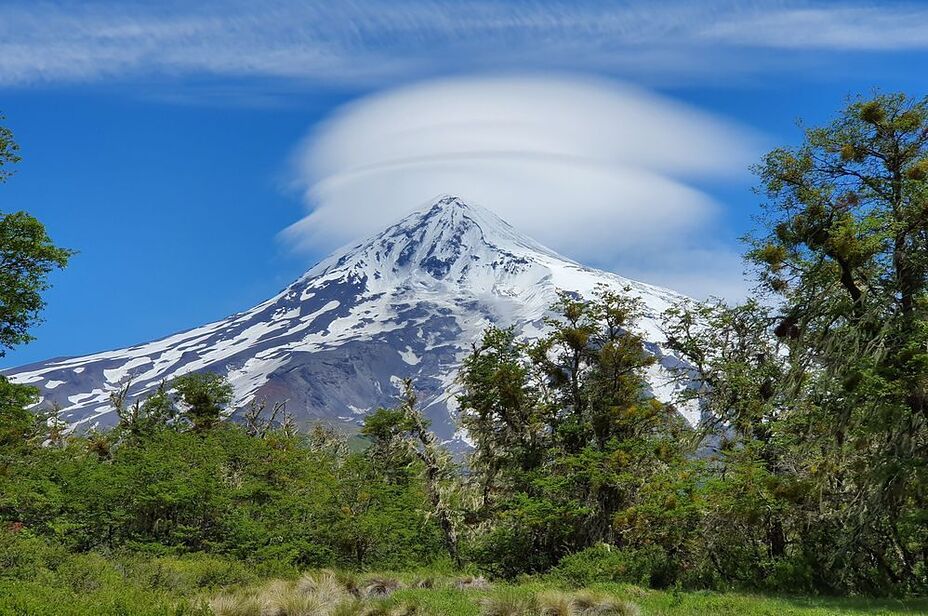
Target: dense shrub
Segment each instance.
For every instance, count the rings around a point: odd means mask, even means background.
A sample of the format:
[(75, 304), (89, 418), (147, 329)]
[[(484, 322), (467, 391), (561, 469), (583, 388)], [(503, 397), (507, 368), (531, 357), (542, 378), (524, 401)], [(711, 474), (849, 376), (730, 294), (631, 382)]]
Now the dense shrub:
[(666, 586), (668, 561), (666, 554), (658, 547), (635, 549), (623, 549), (601, 544), (567, 556), (560, 561), (549, 573), (549, 577), (579, 588), (599, 583), (628, 583), (646, 586)]
[[(117, 432), (106, 437), (113, 440), (105, 457), (90, 449), (86, 438), (72, 438), (61, 447), (34, 447), (16, 457), (9, 473), (0, 476), (0, 524), (21, 529), (19, 542), (41, 536), (72, 551), (135, 551), (154, 556), (204, 552), (279, 568), (349, 565), (359, 568), (401, 566), (411, 562), (424, 563), (439, 555), (437, 529), (428, 517), (421, 485), (410, 476), (402, 481), (385, 481), (379, 469), (361, 453), (335, 453), (314, 449), (296, 437), (255, 438), (231, 423), (203, 432), (163, 429), (141, 440), (121, 441)], [(21, 553), (4, 555), (4, 544), (0, 544), (0, 558), (19, 559), (36, 558)]]

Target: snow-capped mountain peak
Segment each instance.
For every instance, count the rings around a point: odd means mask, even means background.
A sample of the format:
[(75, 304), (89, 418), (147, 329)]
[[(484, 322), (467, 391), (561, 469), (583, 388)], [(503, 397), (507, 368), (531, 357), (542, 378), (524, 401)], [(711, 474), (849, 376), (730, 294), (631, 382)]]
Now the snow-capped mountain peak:
[[(288, 401), (288, 409), (302, 420), (329, 420), (356, 424), (369, 409), (392, 403), (400, 378), (413, 377), (436, 429), (444, 438), (453, 438), (457, 431), (454, 423), (456, 370), (473, 343), (490, 324), (513, 326), (529, 338), (543, 331), (543, 317), (561, 289), (589, 295), (598, 283), (641, 296), (646, 310), (639, 327), (660, 362), (649, 377), (656, 396), (670, 395), (667, 368), (679, 362), (660, 347), (659, 313), (683, 298), (676, 293), (589, 268), (561, 256), (519, 232), (488, 210), (447, 195), (363, 241), (335, 252), (274, 297), (243, 313), (153, 342), (87, 356), (53, 360), (6, 371), (13, 380), (39, 386), (45, 403), (60, 404), (65, 419), (79, 428), (110, 425), (116, 420), (108, 404), (109, 392), (131, 378), (130, 395), (145, 396), (161, 382), (190, 371), (209, 370), (227, 374), (235, 389), (237, 407), (245, 406), (254, 397)], [(692, 423), (699, 413), (685, 412)]]
[(500, 257), (517, 258), (536, 253), (557, 257), (555, 253), (518, 232), (507, 223), (485, 208), (469, 204), (454, 196), (443, 196), (427, 207), (411, 214), (374, 236), (345, 250), (339, 251), (307, 272), (303, 279), (338, 272), (349, 272), (366, 277), (372, 282), (385, 277), (391, 279), (425, 275), (437, 280), (462, 282), (476, 265), (490, 266), (496, 264)]

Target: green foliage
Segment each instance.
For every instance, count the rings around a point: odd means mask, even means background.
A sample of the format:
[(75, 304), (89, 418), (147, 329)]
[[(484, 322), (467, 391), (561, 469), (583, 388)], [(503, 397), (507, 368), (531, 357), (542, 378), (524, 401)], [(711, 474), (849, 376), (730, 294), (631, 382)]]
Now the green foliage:
[[(715, 453), (695, 475), (695, 489), (684, 492), (689, 513), (678, 520), (691, 536), (673, 556), (688, 571), (699, 571), (698, 584), (835, 592), (895, 593), (924, 592), (928, 585), (928, 518), (924, 517), (928, 466), (928, 418), (925, 409), (928, 357), (928, 239), (923, 232), (928, 222), (928, 189), (922, 169), (928, 150), (928, 100), (915, 100), (902, 95), (883, 95), (850, 104), (831, 125), (807, 130), (802, 146), (772, 151), (757, 169), (767, 201), (762, 229), (752, 238), (748, 259), (757, 266), (768, 300), (730, 307), (723, 304), (679, 307), (668, 316), (668, 345), (691, 363), (698, 386), (684, 391), (683, 401), (698, 402), (715, 423), (706, 425)], [(649, 484), (655, 504), (670, 496), (679, 504), (680, 486)], [(651, 528), (663, 529), (659, 507), (640, 512)]]
[[(78, 552), (93, 550), (132, 550), (152, 554), (207, 552), (243, 559), (269, 569), (294, 566), (350, 565), (361, 568), (431, 561), (439, 543), (438, 530), (427, 514), (430, 509), (422, 484), (410, 477), (406, 482), (386, 481), (384, 472), (365, 453), (350, 453), (347, 447), (312, 448), (308, 442), (274, 430), (261, 439), (248, 435), (240, 426), (224, 423), (206, 431), (188, 430), (178, 423), (126, 440), (121, 432), (70, 438), (60, 447), (30, 446), (8, 461), (9, 469), (0, 476), (0, 528), (11, 524)], [(93, 445), (98, 439), (111, 439), (103, 457)]]
[(601, 583), (627, 583), (651, 586), (661, 575), (661, 570), (666, 567), (666, 556), (658, 546), (636, 550), (616, 548), (606, 544), (601, 544), (564, 557), (550, 572), (547, 577), (567, 584), (572, 587), (581, 588)]
[[(776, 494), (787, 494), (778, 507), (794, 535), (783, 538), (805, 554), (802, 562), (818, 584), (834, 590), (858, 589), (868, 592), (928, 588), (928, 572), (923, 565), (928, 555), (928, 525), (924, 516), (928, 465), (928, 417), (926, 407), (928, 309), (928, 185), (923, 169), (928, 153), (928, 101), (893, 93), (851, 103), (830, 126), (806, 130), (806, 140), (799, 148), (773, 151), (758, 169), (768, 199), (766, 228), (753, 239), (756, 248), (748, 255), (759, 265), (762, 281), (770, 283), (780, 323), (771, 331), (782, 339), (783, 367), (777, 389), (780, 402), (766, 424), (772, 445), (758, 452)], [(784, 255), (775, 272), (765, 255), (770, 245)]]
[[(308, 597), (322, 598), (322, 602), (312, 603), (316, 614), (362, 614), (448, 616), (487, 616), (491, 614), (506, 614), (514, 616), (553, 616), (634, 615), (699, 616), (719, 614), (746, 616), (834, 616), (873, 613), (888, 616), (923, 613), (926, 605), (924, 601), (877, 601), (870, 599), (841, 599), (818, 597), (781, 597), (709, 592), (653, 591), (626, 584), (600, 583), (589, 589), (567, 589), (556, 581), (528, 578), (515, 585), (500, 584), (468, 586), (464, 579), (438, 575), (430, 578), (427, 585), (420, 576), (400, 573), (377, 576), (371, 579), (327, 571), (305, 573), (300, 579), (274, 580), (212, 595), (215, 614), (258, 615), (261, 605), (302, 606)], [(386, 584), (399, 586), (385, 597), (367, 597), (365, 591), (370, 580), (380, 587)], [(346, 590), (349, 595), (357, 593), (358, 599), (346, 599)]]
[[(18, 153), (20, 149), (14, 138), (12, 131), (8, 127), (0, 126), (0, 183), (5, 182), (13, 172), (8, 168), (10, 165), (18, 163), (21, 159)], [(2, 115), (0, 115), (0, 122), (6, 118)]]
[[(216, 616), (220, 614), (270, 614), (270, 606), (307, 607), (306, 596), (325, 599), (312, 605), (317, 614), (421, 614), (431, 616), (476, 616), (484, 610), (512, 607), (530, 608), (532, 614), (616, 613), (607, 610), (640, 608), (641, 614), (693, 615), (711, 614), (825, 616), (877, 613), (889, 616), (926, 613), (926, 601), (782, 597), (703, 592), (657, 592), (626, 584), (599, 582), (590, 590), (567, 590), (558, 579), (526, 579), (516, 586), (482, 583), (441, 571), (420, 570), (416, 572), (361, 575), (348, 572), (314, 571), (301, 574), (295, 570), (263, 575), (247, 563), (203, 554), (168, 556), (93, 553), (73, 555), (26, 533), (0, 535), (0, 564), (8, 564), (11, 549), (32, 564), (15, 570), (0, 568), (0, 615), (79, 616)], [(327, 612), (337, 602), (345, 603), (341, 611)], [(373, 594), (383, 588), (388, 596)], [(345, 601), (346, 595), (359, 597)]]
[(27, 410), (38, 402), (38, 391), (33, 387), (11, 383), (0, 374), (0, 470), (4, 462), (2, 457), (12, 451), (14, 452), (26, 445), (34, 430), (36, 421), (34, 415)]
[[(232, 386), (221, 376), (213, 373), (201, 373), (186, 374), (175, 379), (172, 384), (176, 392), (177, 401), (183, 405), (185, 418), (190, 421), (195, 431), (203, 431), (211, 429), (220, 421), (224, 407), (231, 402), (233, 394)], [(161, 407), (162, 402), (149, 403)]]
[[(40, 294), (49, 288), (48, 276), (53, 270), (64, 268), (74, 251), (55, 247), (41, 222), (25, 212), (4, 213), (0, 210), (0, 358), (5, 354), (5, 350), (31, 340), (28, 330), (39, 322), (39, 313), (45, 304)], [(18, 147), (9, 128), (0, 125), (0, 183), (5, 182), (12, 173), (7, 167), (20, 161)]]
[(408, 468), (413, 460), (421, 464), (425, 491), (431, 507), (431, 513), (441, 531), (445, 548), (455, 565), (461, 567), (461, 560), (458, 535), (459, 520), (456, 511), (454, 500), (459, 491), (458, 472), (447, 451), (440, 446), (435, 437), (428, 429), (429, 423), (417, 408), (417, 398), (411, 380), (405, 380), (402, 404), (394, 409), (381, 409), (366, 418), (362, 433), (373, 441), (371, 452), (373, 458), (387, 470)]
[(490, 329), (472, 356), (465, 361), (462, 376), (464, 391), (460, 398), (462, 421), (476, 444), (471, 462), (480, 502), (473, 515), (483, 524), (473, 543), (474, 558), (493, 572), (506, 576), (549, 569), (567, 554), (601, 542), (623, 543), (623, 529), (615, 525), (618, 514), (636, 504), (642, 487), (681, 455), (680, 438), (682, 427), (674, 411), (647, 395), (643, 372), (654, 360), (633, 330), (639, 307), (630, 297), (599, 289), (593, 302), (562, 295), (548, 322), (551, 333), (533, 346), (518, 342), (511, 330)]
[(39, 321), (39, 313), (45, 304), (40, 294), (49, 287), (48, 276), (53, 270), (65, 267), (73, 251), (56, 247), (48, 236), (44, 226), (35, 218), (24, 212), (0, 213), (0, 356), (4, 355), (4, 350), (31, 340), (28, 330)]

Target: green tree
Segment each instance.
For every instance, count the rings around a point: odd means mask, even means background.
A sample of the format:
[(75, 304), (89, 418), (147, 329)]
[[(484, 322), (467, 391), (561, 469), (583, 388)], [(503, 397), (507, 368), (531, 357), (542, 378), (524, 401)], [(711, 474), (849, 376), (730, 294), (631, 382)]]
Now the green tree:
[(421, 464), (427, 498), (431, 507), (431, 512), (442, 534), (444, 546), (455, 566), (460, 567), (462, 563), (458, 535), (458, 508), (454, 506), (454, 495), (457, 490), (458, 472), (449, 455), (429, 429), (429, 424), (417, 407), (418, 399), (411, 380), (405, 379), (401, 405), (392, 409), (380, 409), (366, 418), (362, 433), (372, 439), (373, 455), (386, 463), (386, 468), (399, 464), (408, 466), (410, 458)]
[(900, 93), (851, 102), (829, 126), (808, 129), (800, 147), (773, 150), (757, 169), (767, 198), (764, 231), (755, 236), (749, 258), (760, 267), (761, 280), (774, 295), (782, 316), (774, 332), (787, 343), (801, 383), (794, 405), (803, 407), (793, 428), (805, 435), (797, 444), (806, 448), (809, 471), (828, 498), (828, 515), (821, 527), (831, 531), (828, 567), (840, 584), (866, 590), (925, 587), (928, 582), (928, 500), (928, 266), (928, 99), (914, 99)]
[[(692, 500), (700, 511), (700, 520), (690, 520), (689, 560), (703, 562), (717, 580), (755, 587), (791, 588), (826, 587), (823, 577), (812, 581), (821, 553), (805, 540), (819, 510), (802, 470), (805, 454), (791, 444), (789, 428), (793, 420), (804, 413), (794, 365), (786, 344), (773, 334), (778, 320), (770, 308), (752, 300), (739, 305), (685, 303), (668, 311), (665, 327), (668, 347), (688, 363), (679, 370), (679, 377), (690, 386), (679, 389), (680, 404), (698, 404), (704, 417), (698, 433), (706, 464), (690, 466), (690, 489), (696, 488)], [(661, 516), (654, 509), (642, 518), (652, 527)]]
[(154, 392), (144, 399), (140, 397), (130, 402), (129, 397), (129, 392), (131, 388), (131, 380), (127, 380), (116, 390), (110, 393), (110, 405), (117, 414), (119, 421), (112, 436), (117, 441), (125, 438), (135, 442), (141, 441), (150, 437), (157, 431), (172, 426), (178, 415), (178, 410), (175, 401), (169, 393), (165, 382), (161, 382)]
[(551, 332), (536, 344), (518, 343), (512, 331), (490, 329), (472, 355), (464, 363), (462, 373), (461, 418), (476, 446), (471, 463), (481, 502), (473, 517), (485, 532), (480, 559), (503, 575), (549, 568), (564, 555), (603, 542), (618, 545), (628, 544), (629, 529), (618, 523), (621, 512), (634, 505), (647, 481), (680, 456), (682, 422), (673, 410), (649, 396), (643, 371), (655, 361), (634, 329), (640, 307), (636, 299), (600, 287), (590, 302), (562, 294), (548, 322)]
[(232, 387), (223, 376), (213, 373), (189, 373), (176, 378), (171, 384), (176, 393), (176, 400), (184, 410), (184, 415), (192, 425), (195, 431), (202, 432), (213, 428), (222, 418), (223, 409), (232, 401), (233, 393)]
[(756, 169), (766, 201), (760, 229), (750, 237), (749, 261), (757, 267), (763, 301), (733, 306), (688, 306), (675, 311), (668, 327), (668, 344), (695, 368), (695, 386), (683, 394), (699, 402), (721, 442), (717, 456), (701, 480), (703, 519), (697, 533), (720, 576), (747, 584), (877, 593), (919, 591), (928, 585), (928, 518), (925, 514), (928, 482), (928, 149), (928, 102), (894, 94), (853, 101), (827, 126), (807, 129), (799, 147), (774, 149)]
[(513, 329), (489, 328), (483, 335), (481, 342), (465, 360), (461, 374), (463, 389), (458, 399), (462, 411), (461, 422), (475, 442), (475, 447), (470, 457), (471, 465), (477, 471), (473, 479), (477, 480), (482, 507), (489, 506), (494, 494), (511, 492), (524, 484), (523, 476), (541, 465), (547, 442), (544, 414), (539, 384), (533, 381), (535, 375), (529, 353), (530, 345), (517, 340)]
[[(11, 450), (19, 450), (34, 433), (36, 420), (34, 416), (27, 409), (37, 403), (38, 395), (35, 388), (13, 384), (4, 378), (0, 377), (0, 455)], [(0, 458), (0, 467), (4, 462)]]
[[(53, 270), (65, 267), (73, 251), (57, 247), (51, 241), (43, 224), (25, 212), (4, 213), (0, 210), (0, 356), (15, 345), (29, 342), (32, 338), (27, 331), (39, 322), (39, 314), (45, 304), (40, 294), (49, 288), (48, 276)], [(20, 160), (17, 153), (19, 149), (9, 128), (0, 126), (0, 183), (6, 181), (12, 172), (7, 168)]]
[[(33, 339), (27, 331), (39, 321), (39, 313), (44, 306), (41, 293), (49, 288), (47, 277), (55, 269), (65, 267), (73, 251), (54, 246), (40, 222), (24, 212), (5, 214), (0, 210), (0, 358), (15, 345), (25, 343)], [(37, 389), (31, 387), (13, 384), (0, 375), (0, 448), (20, 446), (35, 423), (27, 409), (38, 401)], [(0, 125), (0, 183), (5, 182), (12, 173), (8, 166), (19, 162), (18, 147), (9, 128)]]

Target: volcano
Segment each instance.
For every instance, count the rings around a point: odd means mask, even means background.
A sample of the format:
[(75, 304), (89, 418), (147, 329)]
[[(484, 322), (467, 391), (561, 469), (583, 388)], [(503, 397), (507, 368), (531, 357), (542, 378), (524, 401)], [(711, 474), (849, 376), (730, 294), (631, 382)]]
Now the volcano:
[[(76, 431), (115, 425), (118, 417), (109, 405), (109, 393), (130, 381), (129, 399), (147, 396), (162, 382), (191, 371), (211, 371), (227, 375), (235, 390), (234, 409), (239, 411), (252, 400), (286, 401), (287, 409), (301, 423), (324, 421), (357, 426), (368, 412), (394, 403), (403, 378), (413, 378), (424, 410), (437, 434), (448, 443), (464, 439), (456, 424), (456, 374), (461, 362), (488, 325), (514, 327), (526, 339), (543, 335), (545, 315), (561, 290), (588, 297), (599, 284), (640, 297), (644, 312), (637, 326), (658, 361), (647, 374), (652, 393), (667, 402), (674, 391), (671, 374), (682, 362), (662, 347), (660, 313), (686, 298), (678, 293), (584, 266), (549, 249), (521, 233), (489, 211), (449, 195), (408, 216), (370, 238), (330, 255), (272, 298), (244, 312), (155, 341), (85, 356), (54, 359), (4, 371), (13, 382), (33, 384), (40, 390), (42, 407), (59, 405), (62, 417)], [(698, 409), (679, 410), (692, 425), (700, 419)]]

